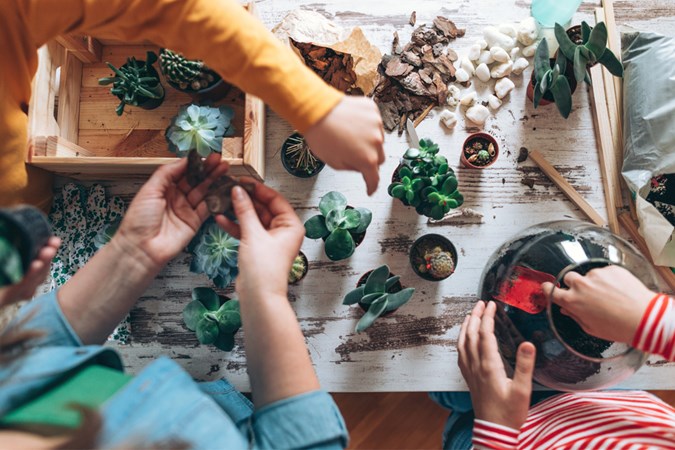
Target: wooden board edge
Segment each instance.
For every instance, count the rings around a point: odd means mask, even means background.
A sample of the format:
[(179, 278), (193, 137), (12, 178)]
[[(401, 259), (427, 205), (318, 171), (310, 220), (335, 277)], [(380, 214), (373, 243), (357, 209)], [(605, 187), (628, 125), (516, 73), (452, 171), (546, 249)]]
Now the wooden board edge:
[(90, 36), (80, 35), (60, 35), (55, 38), (56, 41), (69, 51), (82, 63), (94, 63), (102, 61), (102, 44), (96, 39)]
[(244, 135), (243, 151), (244, 165), (249, 166), (254, 173), (256, 178), (264, 181), (266, 168), (265, 139), (265, 106), (261, 99), (246, 93), (245, 106)]

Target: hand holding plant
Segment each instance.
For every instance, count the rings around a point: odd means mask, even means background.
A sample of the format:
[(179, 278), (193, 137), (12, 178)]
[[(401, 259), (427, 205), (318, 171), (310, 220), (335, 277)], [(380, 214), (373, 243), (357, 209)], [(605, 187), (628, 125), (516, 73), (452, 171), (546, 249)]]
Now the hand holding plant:
[(12, 304), (22, 300), (30, 299), (34, 295), (37, 288), (45, 279), (49, 273), (50, 264), (55, 255), (62, 241), (57, 237), (51, 237), (46, 245), (40, 251), (37, 257), (31, 264), (28, 270), (23, 276), (19, 282), (0, 288), (0, 307)]

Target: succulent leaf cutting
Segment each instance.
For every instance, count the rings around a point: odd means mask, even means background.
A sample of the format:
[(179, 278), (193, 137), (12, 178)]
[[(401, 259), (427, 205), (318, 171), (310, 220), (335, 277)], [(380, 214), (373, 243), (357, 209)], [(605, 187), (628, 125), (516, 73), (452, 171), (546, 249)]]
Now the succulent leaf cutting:
[(232, 121), (234, 114), (233, 109), (227, 106), (213, 107), (192, 104), (181, 107), (178, 113), (172, 120), (165, 133), (166, 138), (169, 146), (169, 150), (182, 157), (187, 156), (190, 150), (196, 150), (200, 156), (206, 157), (213, 152), (221, 153), (223, 138), (234, 134), (235, 130)]
[(225, 288), (238, 276), (238, 257), (239, 241), (220, 228), (213, 219), (209, 218), (204, 224), (187, 249), (193, 253), (193, 258), (189, 269), (194, 273), (204, 273), (211, 279), (216, 287)]
[(195, 332), (198, 340), (201, 344), (208, 345), (212, 344), (223, 351), (231, 351), (235, 344), (234, 336), (242, 325), (239, 301), (219, 296), (214, 290), (204, 287), (192, 289), (192, 301), (183, 309), (183, 317), (186, 327), (190, 330)]
[(326, 194), (319, 203), (320, 214), (312, 217), (305, 222), (306, 236), (311, 239), (324, 239), (326, 255), (333, 261), (345, 259), (352, 255), (356, 247), (355, 237), (360, 237), (365, 233), (372, 220), (372, 212), (365, 208), (348, 208), (347, 199), (339, 192), (333, 191)]

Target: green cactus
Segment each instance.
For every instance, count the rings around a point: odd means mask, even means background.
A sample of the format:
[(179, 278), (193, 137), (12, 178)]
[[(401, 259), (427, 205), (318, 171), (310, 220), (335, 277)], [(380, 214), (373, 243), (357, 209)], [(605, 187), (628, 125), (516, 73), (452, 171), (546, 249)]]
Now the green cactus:
[(160, 69), (168, 80), (182, 90), (192, 90), (197, 91), (207, 88), (220, 78), (211, 70), (200, 60), (190, 60), (186, 58), (181, 54), (168, 49), (160, 49), (159, 61)]
[(290, 271), (288, 280), (289, 284), (293, 284), (299, 282), (305, 275), (307, 268), (305, 261), (305, 259), (302, 254), (298, 254), (300, 255), (296, 256), (292, 264), (291, 271)]
[(451, 253), (447, 251), (443, 251), (439, 245), (430, 251), (425, 253), (424, 258), (425, 262), (419, 266), (419, 271), (422, 273), (427, 273), (434, 278), (439, 279), (444, 279), (454, 273), (455, 267), (454, 260)]

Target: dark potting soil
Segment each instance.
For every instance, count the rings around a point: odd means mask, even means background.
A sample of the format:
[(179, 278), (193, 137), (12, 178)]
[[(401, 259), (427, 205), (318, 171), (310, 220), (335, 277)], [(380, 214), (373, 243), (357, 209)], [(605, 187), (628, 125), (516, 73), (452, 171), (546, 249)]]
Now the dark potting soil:
[[(468, 160), (472, 156), (482, 150), (488, 150), (489, 145), (492, 144), (488, 139), (478, 137), (473, 139), (467, 143), (467, 146), (463, 149), (464, 155)], [(475, 161), (468, 161), (471, 165), (480, 167), (481, 166), (486, 166), (493, 162), (493, 161), (496, 156), (496, 152), (495, 155), (491, 155), (487, 161), (483, 162), (477, 160)]]
[[(392, 287), (387, 290), (387, 293), (393, 294), (398, 292), (404, 289), (403, 285), (401, 283), (399, 279)], [(373, 272), (371, 270), (362, 275), (358, 281), (356, 286), (357, 288), (365, 284), (369, 275)], [(365, 313), (368, 309), (367, 306), (359, 302), (358, 304)], [(390, 314), (396, 310), (391, 311), (386, 311), (380, 316), (383, 317)], [(391, 272), (389, 272), (388, 279), (396, 275)]]

